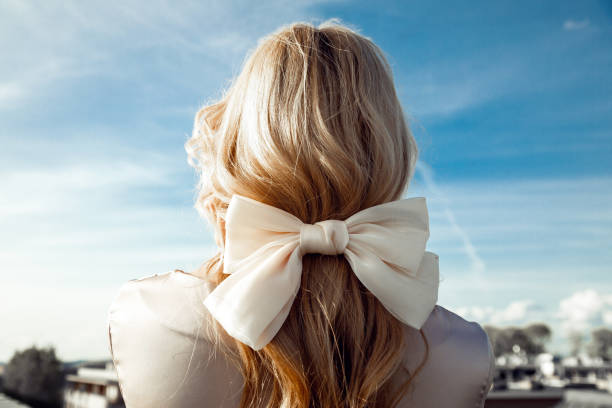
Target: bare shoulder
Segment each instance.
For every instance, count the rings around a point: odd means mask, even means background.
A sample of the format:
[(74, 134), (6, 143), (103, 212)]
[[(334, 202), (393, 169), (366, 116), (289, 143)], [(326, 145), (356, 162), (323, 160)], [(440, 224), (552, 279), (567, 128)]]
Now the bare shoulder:
[[(493, 380), (495, 361), (493, 350), (486, 332), (478, 322), (469, 321), (450, 310), (437, 304), (422, 328), (429, 348), (427, 359), (421, 371), (415, 378), (417, 392), (415, 396), (419, 406), (458, 407), (482, 407)], [(418, 331), (408, 328), (409, 348), (406, 362), (409, 369), (415, 370), (425, 354), (425, 344)], [(443, 383), (446, 391), (441, 393), (435, 391)]]
[(216, 353), (207, 331), (210, 318), (202, 302), (211, 289), (207, 282), (194, 276), (177, 271), (172, 271), (126, 282), (119, 290), (108, 311), (108, 339), (111, 352), (124, 398), (128, 407), (196, 407), (202, 400), (215, 401), (216, 407), (236, 407), (235, 397), (239, 397), (241, 380), (237, 372), (220, 354)]

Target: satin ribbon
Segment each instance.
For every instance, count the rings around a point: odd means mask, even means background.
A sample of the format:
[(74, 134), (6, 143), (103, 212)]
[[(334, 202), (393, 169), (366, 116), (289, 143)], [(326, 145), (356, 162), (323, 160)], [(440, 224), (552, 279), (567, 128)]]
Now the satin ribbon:
[(204, 304), (213, 316), (231, 336), (257, 350), (268, 344), (280, 329), (288, 314), (301, 283), (302, 255), (306, 253), (344, 254), (356, 276), (392, 315), (404, 323), (417, 329), (423, 325), (437, 302), (439, 281), (438, 255), (425, 250), (429, 234), (429, 221), (425, 198), (418, 197), (389, 202), (361, 210), (345, 220), (327, 220), (312, 224), (306, 224), (292, 214), (277, 208), (240, 195), (233, 195), (228, 208), (225, 221), (226, 237), (223, 257), (224, 273), (231, 274), (204, 299)]

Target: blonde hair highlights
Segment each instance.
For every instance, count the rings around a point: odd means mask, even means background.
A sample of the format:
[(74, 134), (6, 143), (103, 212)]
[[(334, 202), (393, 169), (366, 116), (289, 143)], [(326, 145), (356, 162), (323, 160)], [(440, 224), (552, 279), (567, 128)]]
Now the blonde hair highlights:
[[(331, 19), (316, 27), (307, 23), (296, 23), (286, 26), (263, 38), (248, 56), (240, 73), (219, 101), (203, 107), (196, 115), (193, 134), (186, 146), (190, 162), (200, 173), (196, 208), (215, 227), (217, 244), (222, 248), (224, 243), (224, 217), (232, 193), (241, 194), (288, 211), (307, 223), (330, 219), (344, 219), (365, 208), (401, 198), (411, 178), (418, 152), (396, 93), (391, 69), (382, 51), (368, 38)], [(228, 336), (215, 321), (209, 325), (211, 338), (241, 370), (244, 380), (241, 407), (344, 407), (357, 408), (394, 406), (407, 389), (415, 373), (397, 389), (393, 389), (391, 378), (400, 370), (406, 370), (402, 364), (405, 348), (403, 327), (357, 279), (343, 256), (308, 254), (303, 257), (301, 289), (283, 326), (271, 343), (258, 352)], [(224, 278), (221, 252), (203, 265), (203, 274), (216, 285)]]

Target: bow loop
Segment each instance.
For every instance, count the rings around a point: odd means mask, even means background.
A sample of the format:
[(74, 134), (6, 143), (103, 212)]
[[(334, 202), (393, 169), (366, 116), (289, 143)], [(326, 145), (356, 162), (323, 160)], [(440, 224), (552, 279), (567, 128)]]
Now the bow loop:
[(391, 314), (404, 323), (418, 329), (423, 325), (437, 301), (439, 280), (438, 255), (424, 250), (430, 233), (425, 198), (419, 197), (385, 203), (365, 209), (344, 220), (327, 220), (305, 225), (295, 216), (277, 208), (240, 195), (234, 195), (231, 199), (226, 218), (226, 239), (223, 260), (225, 273), (230, 274), (204, 299), (204, 305), (230, 335), (258, 351), (269, 343), (280, 329), (290, 310), (301, 283), (302, 257), (305, 253), (343, 254), (357, 277)]

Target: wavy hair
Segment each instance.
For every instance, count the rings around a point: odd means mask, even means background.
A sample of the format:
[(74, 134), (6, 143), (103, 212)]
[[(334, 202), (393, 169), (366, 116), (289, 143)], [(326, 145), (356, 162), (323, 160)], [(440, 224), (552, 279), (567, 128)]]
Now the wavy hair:
[[(202, 265), (200, 273), (215, 285), (224, 280), (222, 258), (226, 209), (233, 193), (241, 194), (284, 210), (309, 223), (330, 219), (345, 219), (362, 209), (401, 198), (410, 181), (419, 152), (396, 94), (391, 68), (381, 49), (370, 39), (333, 19), (316, 26), (302, 22), (290, 24), (261, 39), (245, 60), (241, 71), (220, 99), (201, 108), (196, 115), (193, 133), (185, 145), (190, 163), (200, 174), (195, 208), (214, 226), (219, 253)], [(316, 407), (379, 408), (396, 406), (427, 359), (428, 347), (424, 332), (420, 331), (426, 347), (424, 359), (413, 374), (402, 363), (406, 350), (405, 327), (361, 284), (342, 255), (305, 254), (303, 258), (301, 285), (286, 321), (274, 339), (259, 352), (232, 338), (214, 321), (207, 325), (211, 340), (239, 367), (244, 379), (240, 408), (268, 407), (303, 408)], [(391, 380), (401, 374), (406, 381)]]

